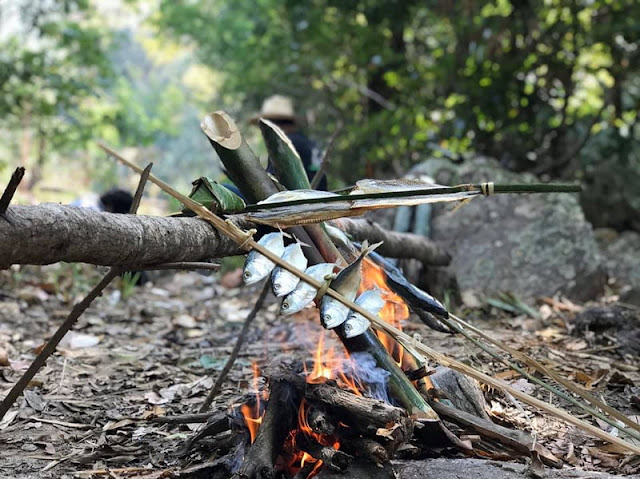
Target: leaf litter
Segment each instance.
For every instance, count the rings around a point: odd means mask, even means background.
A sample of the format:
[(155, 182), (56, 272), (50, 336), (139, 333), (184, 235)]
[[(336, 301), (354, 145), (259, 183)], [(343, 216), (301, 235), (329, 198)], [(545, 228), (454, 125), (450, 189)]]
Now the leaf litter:
[[(174, 454), (197, 425), (169, 425), (148, 421), (152, 417), (188, 414), (198, 409), (230, 352), (242, 322), (258, 295), (260, 287), (224, 287), (215, 276), (204, 277), (194, 273), (164, 273), (123, 300), (116, 282), (85, 313), (58, 352), (51, 357), (10, 412), (0, 422), (0, 460), (8, 477), (69, 478), (90, 476), (75, 472), (104, 468), (130, 470), (125, 477), (145, 477), (207, 460), (212, 453), (196, 448), (187, 459)], [(584, 308), (563, 298), (544, 298), (534, 320), (527, 313), (514, 316), (500, 307), (475, 303), (462, 314), (475, 324), (516, 349), (522, 350), (588, 389), (608, 404), (637, 419), (640, 413), (640, 369), (637, 359), (617, 351), (615, 336), (572, 336), (571, 320)], [(6, 272), (0, 272), (0, 318), (0, 394), (6, 394), (81, 294), (59, 293), (37, 268), (23, 268), (21, 282)], [(211, 409), (223, 412), (232, 401), (252, 390), (252, 363), (262, 366), (278, 354), (296, 354), (299, 358), (310, 357), (321, 330), (315, 311), (307, 309), (287, 318), (278, 315), (279, 303), (272, 295), (254, 322), (246, 343)], [(549, 416), (542, 415), (499, 391), (484, 387), (494, 421), (532, 432), (537, 440), (569, 465), (602, 472), (629, 474), (640, 472), (640, 461)], [(435, 333), (419, 322), (408, 321), (404, 330), (429, 338), (430, 344), (543, 399), (579, 414), (573, 406), (537, 387), (461, 338)], [(339, 346), (330, 335), (324, 335), (327, 348)], [(613, 429), (608, 424), (596, 422), (604, 431)], [(86, 269), (87, 283), (91, 284), (92, 269)], [(82, 291), (87, 285), (70, 285)]]

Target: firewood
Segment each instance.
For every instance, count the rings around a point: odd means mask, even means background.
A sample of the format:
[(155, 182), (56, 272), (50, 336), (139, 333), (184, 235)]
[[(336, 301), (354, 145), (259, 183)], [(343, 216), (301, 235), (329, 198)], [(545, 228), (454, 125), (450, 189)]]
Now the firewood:
[(301, 432), (296, 434), (295, 441), (296, 446), (302, 451), (307, 453), (316, 459), (322, 460), (325, 466), (337, 471), (343, 471), (347, 469), (351, 463), (353, 457), (346, 453), (328, 446), (324, 446), (318, 443), (303, 433)]
[(407, 415), (405, 410), (390, 405), (378, 400), (357, 395), (328, 384), (308, 384), (304, 395), (308, 400), (315, 401), (325, 404), (333, 417), (359, 432), (368, 436), (376, 437), (383, 442), (392, 450), (407, 442), (411, 439), (413, 430), (413, 422)]
[(256, 438), (248, 452), (242, 465), (233, 477), (239, 479), (272, 479), (275, 475), (274, 464), (289, 431), (294, 428), (300, 399), (297, 389), (294, 384), (285, 380), (275, 380), (271, 377), (269, 401)]
[(367, 438), (354, 438), (349, 440), (346, 446), (349, 451), (353, 451), (357, 456), (370, 461), (376, 464), (382, 464), (389, 461), (389, 454), (383, 445), (373, 439)]
[(538, 453), (544, 464), (557, 468), (562, 466), (562, 461), (557, 458), (549, 451), (539, 444), (536, 444), (531, 436), (525, 432), (506, 428), (498, 425), (490, 421), (477, 417), (467, 412), (447, 406), (441, 402), (436, 402), (431, 405), (442, 416), (453, 422), (474, 430), (481, 436), (493, 439), (520, 452), (529, 455), (532, 450)]
[(337, 226), (356, 240), (360, 242), (366, 239), (371, 243), (384, 242), (377, 252), (386, 257), (412, 259), (416, 259), (425, 264), (440, 266), (445, 266), (450, 263), (451, 257), (443, 247), (428, 238), (410, 233), (400, 233), (384, 229), (377, 223), (364, 219), (341, 218), (333, 221)]
[(314, 433), (326, 435), (332, 435), (336, 432), (336, 427), (332, 420), (324, 409), (325, 408), (311, 407), (310, 408), (307, 414), (307, 422)]

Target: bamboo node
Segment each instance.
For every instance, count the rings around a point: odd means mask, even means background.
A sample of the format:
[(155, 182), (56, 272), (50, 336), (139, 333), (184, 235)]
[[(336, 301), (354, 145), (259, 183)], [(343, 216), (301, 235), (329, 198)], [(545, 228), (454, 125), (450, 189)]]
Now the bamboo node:
[(484, 196), (489, 196), (494, 194), (494, 182), (486, 182), (480, 184), (481, 191)]

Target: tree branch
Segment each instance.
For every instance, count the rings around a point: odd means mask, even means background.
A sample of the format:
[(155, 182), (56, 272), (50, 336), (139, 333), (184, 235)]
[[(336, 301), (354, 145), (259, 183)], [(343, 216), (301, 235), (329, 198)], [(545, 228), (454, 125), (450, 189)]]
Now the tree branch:
[(426, 264), (441, 266), (445, 266), (450, 263), (451, 257), (443, 247), (428, 238), (409, 233), (400, 233), (384, 229), (377, 223), (362, 219), (342, 218), (334, 221), (339, 228), (359, 242), (366, 239), (371, 243), (384, 242), (377, 251), (384, 256), (398, 258), (409, 258), (419, 260)]
[(195, 262), (243, 253), (236, 243), (203, 220), (196, 218), (171, 218), (104, 213), (89, 209), (72, 207), (55, 204), (44, 204), (37, 206), (10, 206), (4, 217), (0, 217), (0, 269), (16, 264), (49, 264), (62, 261), (88, 263), (97, 265), (142, 267), (166, 263)]

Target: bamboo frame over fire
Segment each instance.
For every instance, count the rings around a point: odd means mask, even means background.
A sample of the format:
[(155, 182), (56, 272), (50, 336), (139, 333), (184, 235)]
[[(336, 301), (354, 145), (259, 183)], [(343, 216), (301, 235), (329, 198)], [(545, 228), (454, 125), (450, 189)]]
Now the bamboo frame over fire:
[[(640, 447), (613, 436), (588, 423), (573, 416), (567, 412), (524, 393), (514, 388), (503, 381), (487, 375), (467, 365), (436, 351), (390, 324), (373, 315), (354, 302), (349, 300), (329, 287), (326, 293), (349, 308), (359, 313), (369, 320), (375, 328), (388, 334), (396, 340), (411, 345), (415, 349), (434, 361), (484, 383), (505, 391), (523, 402), (557, 417), (604, 441), (617, 445), (635, 454), (640, 454)], [(200, 217), (207, 221), (238, 244), (243, 249), (247, 251), (254, 249), (278, 265), (290, 272), (315, 288), (320, 289), (324, 284), (301, 271), (293, 267), (287, 262), (254, 241), (251, 234), (243, 231), (229, 220), (225, 221), (200, 204), (182, 194), (166, 183), (151, 174), (148, 179), (168, 194), (180, 201)], [(142, 173), (142, 169), (129, 161), (104, 144), (98, 143), (100, 148), (136, 172)]]

